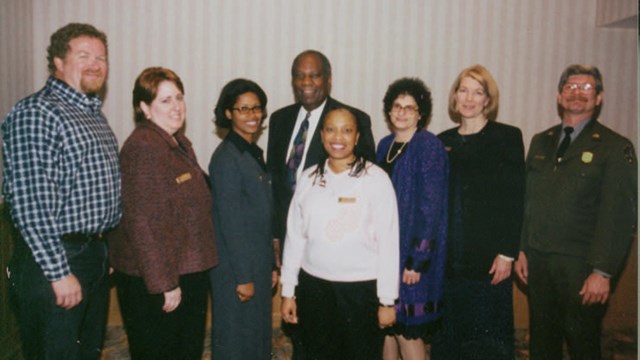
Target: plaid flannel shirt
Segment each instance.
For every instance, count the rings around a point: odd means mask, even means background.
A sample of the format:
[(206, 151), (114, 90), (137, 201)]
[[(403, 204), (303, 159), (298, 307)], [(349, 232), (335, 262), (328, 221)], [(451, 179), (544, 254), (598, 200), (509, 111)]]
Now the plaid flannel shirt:
[(82, 94), (56, 78), (50, 77), (43, 89), (17, 103), (2, 124), (4, 179), (2, 191), (5, 200), (11, 207), (11, 216), (48, 280), (53, 281), (59, 280), (69, 275), (70, 271), (65, 252), (61, 242), (62, 235), (73, 233), (96, 233), (103, 232), (117, 225), (121, 215), (120, 198), (120, 175), (117, 141), (101, 110), (102, 103), (98, 97)]

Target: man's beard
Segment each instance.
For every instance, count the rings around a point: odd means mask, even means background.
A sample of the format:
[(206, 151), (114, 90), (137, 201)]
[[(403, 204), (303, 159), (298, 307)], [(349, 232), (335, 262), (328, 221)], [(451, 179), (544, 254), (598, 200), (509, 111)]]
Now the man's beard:
[(80, 84), (82, 91), (86, 94), (95, 94), (99, 92), (103, 87), (105, 82), (105, 78), (103, 75), (98, 78), (94, 78), (88, 79), (82, 76)]

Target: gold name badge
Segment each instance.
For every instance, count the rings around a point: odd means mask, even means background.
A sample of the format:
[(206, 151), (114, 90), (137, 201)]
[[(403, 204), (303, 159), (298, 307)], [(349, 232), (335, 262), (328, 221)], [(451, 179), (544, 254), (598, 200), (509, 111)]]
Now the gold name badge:
[(176, 183), (179, 184), (180, 184), (192, 179), (192, 175), (189, 173), (184, 173), (176, 178)]
[(339, 197), (338, 200), (339, 203), (354, 203), (356, 202), (356, 198), (354, 197)]

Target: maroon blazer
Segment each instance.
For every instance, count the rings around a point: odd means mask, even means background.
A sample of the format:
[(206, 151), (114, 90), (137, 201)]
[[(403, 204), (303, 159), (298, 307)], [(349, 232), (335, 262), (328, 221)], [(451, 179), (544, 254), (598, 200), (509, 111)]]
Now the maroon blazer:
[(211, 268), (218, 263), (211, 209), (211, 197), (205, 174), (198, 164), (190, 142), (182, 133), (177, 133), (174, 138), (149, 121), (138, 125), (125, 143), (120, 154), (122, 178), (122, 218), (120, 224), (109, 238), (111, 263), (114, 268), (129, 275), (142, 277), (150, 294), (154, 294), (168, 291), (178, 286), (180, 275), (203, 271)]

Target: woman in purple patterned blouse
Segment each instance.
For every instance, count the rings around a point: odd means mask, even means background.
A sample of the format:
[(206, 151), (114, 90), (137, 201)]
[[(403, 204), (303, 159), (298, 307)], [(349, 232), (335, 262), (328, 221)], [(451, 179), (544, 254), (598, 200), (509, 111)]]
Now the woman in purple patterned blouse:
[(397, 195), (400, 227), (400, 269), (401, 279), (399, 300), (395, 305), (397, 324), (386, 333), (383, 359), (397, 359), (399, 351), (404, 360), (425, 359), (424, 340), (435, 320), (440, 317), (447, 233), (447, 205), (448, 159), (443, 145), (436, 136), (425, 130), (431, 115), (432, 103), (430, 91), (419, 78), (401, 78), (390, 85), (383, 100), (385, 119), (393, 133), (380, 140), (377, 153), (377, 162), (390, 176)]

